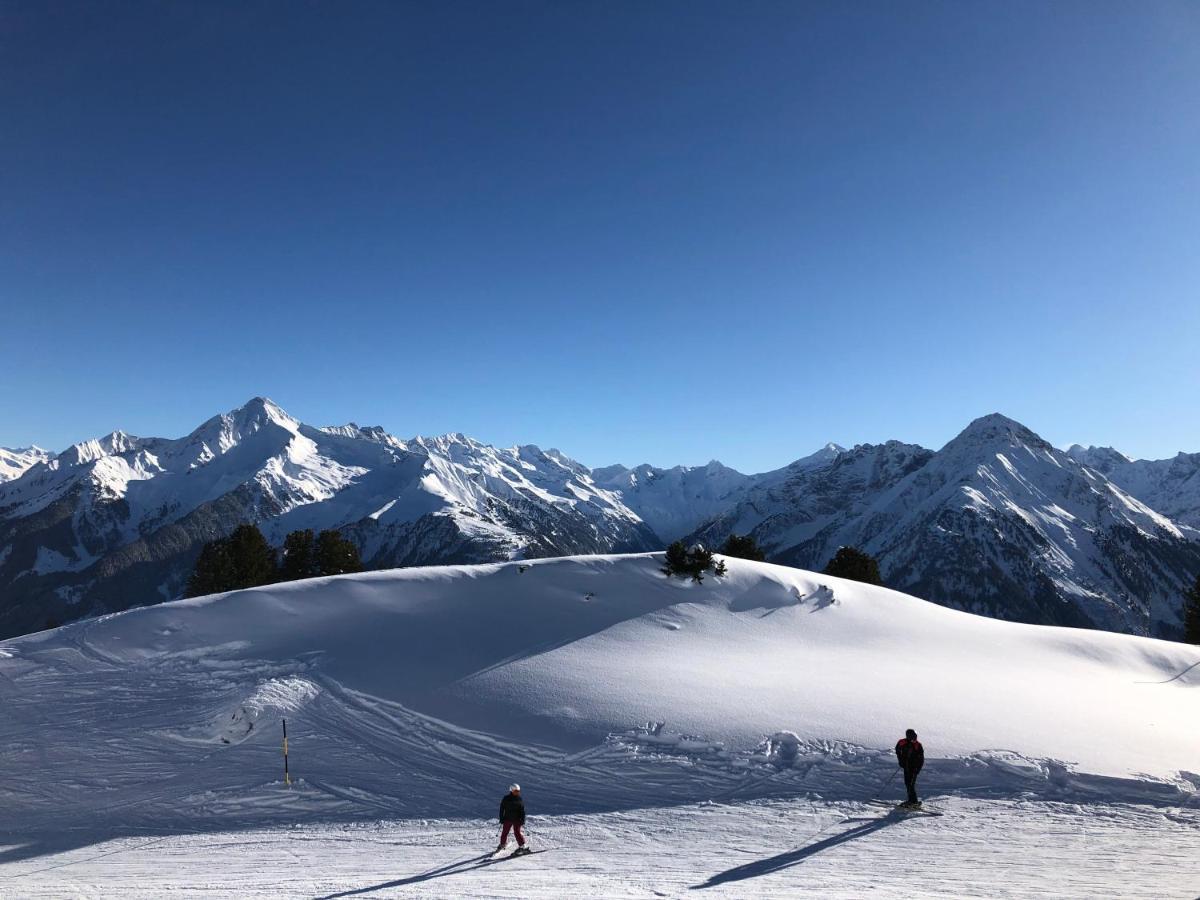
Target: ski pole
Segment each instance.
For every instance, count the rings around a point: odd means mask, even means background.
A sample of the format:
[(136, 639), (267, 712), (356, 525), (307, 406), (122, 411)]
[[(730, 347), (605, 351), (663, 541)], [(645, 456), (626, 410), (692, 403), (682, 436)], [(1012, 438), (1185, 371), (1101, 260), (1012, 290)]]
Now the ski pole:
[(288, 762), (288, 742), (286, 724), (286, 719), (282, 719), (283, 737), (283, 750), (284, 772), (285, 777), (284, 782), (286, 786), (291, 786)]
[(887, 789), (894, 780), (897, 774), (900, 771), (899, 768), (892, 770), (892, 773), (879, 788), (871, 799), (880, 799), (880, 795)]

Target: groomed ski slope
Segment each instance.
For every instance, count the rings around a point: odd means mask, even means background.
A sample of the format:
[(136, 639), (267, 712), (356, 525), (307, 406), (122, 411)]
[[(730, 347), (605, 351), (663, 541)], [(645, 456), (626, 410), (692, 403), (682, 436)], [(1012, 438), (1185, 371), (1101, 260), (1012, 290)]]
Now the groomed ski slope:
[[(1194, 647), (1122, 635), (1011, 624), (955, 612), (891, 591), (767, 564), (728, 560), (729, 575), (697, 584), (662, 576), (657, 556), (639, 555), (389, 571), (263, 588), (145, 608), (6, 642), (0, 650), (1, 896), (312, 896), (362, 890), (364, 896), (683, 896), (702, 888), (711, 896), (856, 896), (875, 877), (854, 862), (875, 858), (879, 881), (907, 872), (909, 895), (1033, 896), (1041, 865), (1068, 897), (1108, 889), (1130, 896), (1192, 896), (1200, 878), (1187, 861), (1197, 839), (1200, 654)], [(906, 726), (920, 730), (929, 759), (921, 784), (949, 813), (940, 819), (900, 820), (866, 804), (896, 771), (889, 749)], [(495, 839), (489, 820), (507, 782), (524, 784), (535, 841), (555, 851), (468, 871), (404, 880), (473, 857)], [(288, 719), (294, 786), (281, 785), (280, 718)], [(664, 876), (631, 878), (628, 866), (660, 868)], [(270, 870), (280, 852), (292, 858), (289, 872)], [(919, 841), (927, 850), (898, 852), (895, 841)], [(518, 882), (509, 882), (505, 867), (524, 867)], [(1001, 849), (982, 862), (981, 842)], [(912, 868), (931, 846), (944, 851)], [(702, 817), (724, 817), (711, 832)]]

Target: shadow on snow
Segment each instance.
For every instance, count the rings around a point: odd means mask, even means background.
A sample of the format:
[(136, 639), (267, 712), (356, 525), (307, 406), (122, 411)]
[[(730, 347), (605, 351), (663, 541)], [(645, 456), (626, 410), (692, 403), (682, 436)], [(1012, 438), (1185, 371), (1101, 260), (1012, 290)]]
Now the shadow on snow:
[(714, 875), (702, 884), (692, 886), (693, 890), (710, 888), (725, 884), (763, 876), (802, 864), (811, 857), (845, 843), (859, 839), (904, 820), (904, 815), (891, 813), (881, 818), (868, 822), (801, 848), (735, 867)]
[(356, 889), (324, 895), (316, 900), (331, 900), (367, 894), (377, 891), (420, 883), (442, 877), (466, 872), (476, 868), (480, 868), (489, 862), (491, 853), (480, 856), (471, 857), (404, 878)]

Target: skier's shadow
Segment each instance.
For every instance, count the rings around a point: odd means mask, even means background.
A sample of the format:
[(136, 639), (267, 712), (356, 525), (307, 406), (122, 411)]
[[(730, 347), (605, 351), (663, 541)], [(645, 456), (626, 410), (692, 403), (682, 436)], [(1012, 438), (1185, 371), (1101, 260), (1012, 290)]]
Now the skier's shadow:
[(890, 813), (882, 818), (876, 819), (807, 846), (771, 857), (742, 865), (711, 876), (702, 884), (691, 886), (692, 890), (704, 889), (769, 874), (801, 864), (810, 857), (847, 842), (861, 838), (904, 820), (904, 815)]
[(335, 900), (413, 884), (419, 883), (437, 878), (469, 871), (486, 863), (490, 859), (491, 853), (461, 860), (405, 878), (360, 888), (322, 896), (315, 900)]

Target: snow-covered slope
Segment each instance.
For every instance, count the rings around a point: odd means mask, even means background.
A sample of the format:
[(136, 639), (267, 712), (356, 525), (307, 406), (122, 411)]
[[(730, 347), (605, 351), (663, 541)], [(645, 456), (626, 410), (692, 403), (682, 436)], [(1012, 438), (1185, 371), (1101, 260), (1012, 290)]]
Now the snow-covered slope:
[(1200, 453), (1179, 453), (1172, 458), (1160, 460), (1134, 460), (1111, 448), (1073, 446), (1067, 452), (1073, 458), (1107, 477), (1127, 492), (1179, 523), (1200, 530)]
[(0, 483), (13, 480), (24, 474), (28, 469), (41, 462), (48, 460), (54, 454), (35, 446), (25, 448), (18, 448), (12, 449), (0, 447)]
[[(152, 827), (390, 816), (473, 815), (492, 808), (496, 786), (520, 780), (543, 814), (610, 810), (724, 797), (785, 796), (816, 789), (828, 796), (871, 797), (895, 770), (890, 747), (907, 726), (920, 730), (928, 752), (927, 791), (957, 790), (1179, 802), (1195, 787), (1195, 749), (1200, 736), (1195, 697), (1200, 677), (1196, 648), (1134, 636), (1010, 623), (965, 614), (894, 592), (768, 564), (729, 560), (729, 576), (695, 584), (660, 574), (661, 555), (581, 557), (468, 567), (421, 568), (301, 582), (138, 609), (6, 642), (0, 653), (0, 695), (10, 713), (0, 719), (0, 800), (8, 820), (30, 830), (94, 825), (118, 811), (123, 823)], [(278, 746), (281, 718), (288, 718), (296, 793), (279, 794)]]
[[(1200, 738), (1195, 698), (1200, 672), (1197, 648), (1132, 636), (1008, 623), (957, 612), (894, 592), (771, 565), (729, 559), (729, 576), (694, 583), (662, 576), (660, 556), (638, 555), (392, 571), (307, 581), (138, 609), (8, 641), (0, 647), (0, 809), (0, 893), (24, 897), (96, 896), (415, 897), (689, 896), (693, 888), (713, 897), (860, 896), (901, 880), (910, 896), (1037, 896), (1051, 883), (1059, 896), (1184, 897), (1194, 839), (1195, 750)], [(901, 796), (891, 747), (906, 726), (919, 729), (928, 757), (919, 788), (947, 813), (943, 819), (902, 817), (868, 802)], [(513, 779), (523, 785), (534, 848), (553, 852), (491, 866), (496, 801)], [(281, 720), (287, 719), (292, 787), (282, 783)]]

